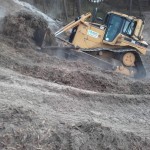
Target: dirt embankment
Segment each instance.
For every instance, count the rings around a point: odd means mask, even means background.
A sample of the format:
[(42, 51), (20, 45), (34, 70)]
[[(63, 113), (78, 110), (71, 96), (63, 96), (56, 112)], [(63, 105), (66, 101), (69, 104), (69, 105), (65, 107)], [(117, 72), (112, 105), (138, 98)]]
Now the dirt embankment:
[(45, 33), (49, 31), (49, 45), (52, 45), (56, 43), (51, 31), (48, 28), (48, 24), (43, 18), (32, 14), (33, 13), (23, 11), (18, 13), (14, 16), (10, 15), (5, 17), (3, 21), (2, 28), (3, 28), (2, 35), (3, 37), (4, 35), (6, 39), (7, 37), (7, 44), (9, 41), (10, 46), (14, 47), (25, 48), (36, 48), (36, 44), (37, 46), (41, 46), (42, 45), (45, 34)]
[(49, 149), (56, 150), (60, 149), (65, 150), (74, 150), (78, 149), (87, 150), (97, 150), (104, 149), (102, 150), (115, 149), (115, 150), (122, 149), (137, 149), (148, 150), (150, 145), (150, 125), (149, 118), (150, 114), (149, 105), (149, 95), (138, 95), (140, 96), (133, 95), (97, 93), (93, 92), (56, 84), (42, 80), (21, 75), (8, 69), (4, 69), (0, 68), (0, 92), (1, 96), (0, 107), (0, 148), (3, 149), (10, 149), (9, 148), (21, 150), (28, 149), (38, 149), (47, 150)]
[(39, 25), (45, 27), (45, 22), (34, 16), (20, 13), (16, 16), (9, 16), (4, 19), (5, 26), (3, 32), (0, 36), (0, 93), (1, 97), (0, 104), (0, 149), (13, 149), (22, 150), (26, 149), (59, 150), (74, 150), (78, 149), (85, 150), (103, 150), (136, 149), (149, 150), (150, 144), (150, 96), (150, 79), (138, 81), (114, 73), (103, 71), (85, 62), (81, 61), (74, 62), (74, 61), (61, 60), (43, 53), (35, 50), (36, 44), (34, 40), (34, 33)]
[(34, 35), (38, 29), (42, 28), (46, 31), (47, 26), (46, 22), (41, 19), (43, 18), (38, 17), (26, 12), (22, 12), (15, 16), (8, 16), (4, 18), (4, 29), (1, 36), (1, 42), (0, 65), (14, 70), (19, 72), (23, 74), (53, 82), (57, 83), (71, 86), (83, 89), (96, 91), (103, 92), (115, 93), (130, 94), (150, 94), (150, 86), (149, 82), (135, 81), (114, 73), (102, 71), (91, 65), (87, 63), (80, 60), (76, 62), (67, 60), (60, 60), (59, 58), (53, 57), (35, 50), (36, 48), (36, 44), (34, 40)]

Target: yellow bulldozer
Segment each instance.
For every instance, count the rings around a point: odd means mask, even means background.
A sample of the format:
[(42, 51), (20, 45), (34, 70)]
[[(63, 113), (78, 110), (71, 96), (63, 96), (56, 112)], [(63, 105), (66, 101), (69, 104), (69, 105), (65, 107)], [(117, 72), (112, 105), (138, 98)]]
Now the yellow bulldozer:
[[(62, 53), (68, 54), (66, 58), (72, 55), (76, 56), (83, 57), (88, 61), (97, 65), (104, 69), (112, 70), (132, 77), (139, 78), (146, 76), (146, 71), (143, 64), (140, 56), (145, 55), (148, 47), (148, 45), (143, 39), (142, 33), (144, 26), (144, 22), (142, 19), (131, 16), (117, 12), (112, 11), (108, 12), (105, 18), (101, 24), (102, 18), (97, 17), (91, 20), (92, 14), (90, 13), (84, 14), (65, 26), (55, 33), (55, 37), (59, 38), (70, 45), (75, 47), (74, 50), (68, 49), (70, 48), (61, 49)], [(67, 39), (62, 39), (60, 34), (67, 32)]]

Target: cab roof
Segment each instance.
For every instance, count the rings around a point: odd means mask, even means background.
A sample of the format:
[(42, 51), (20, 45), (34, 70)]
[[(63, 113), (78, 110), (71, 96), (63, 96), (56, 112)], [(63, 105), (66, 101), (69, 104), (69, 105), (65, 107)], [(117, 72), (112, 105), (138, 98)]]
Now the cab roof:
[[(107, 13), (110, 14), (115, 14), (126, 18), (129, 19), (134, 20), (132, 19), (137, 20), (139, 19), (134, 16), (131, 16), (121, 13), (115, 11), (111, 11)], [(142, 20), (141, 18), (140, 20)]]

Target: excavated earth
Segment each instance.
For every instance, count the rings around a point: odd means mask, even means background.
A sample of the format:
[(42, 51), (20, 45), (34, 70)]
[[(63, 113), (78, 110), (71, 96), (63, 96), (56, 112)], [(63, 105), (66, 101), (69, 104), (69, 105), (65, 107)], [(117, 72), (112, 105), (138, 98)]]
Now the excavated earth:
[(48, 27), (46, 22), (37, 16), (35, 18), (31, 13), (21, 12), (13, 16), (9, 15), (3, 19), (3, 29), (0, 35), (0, 122), (0, 149), (6, 150), (150, 150), (150, 81), (149, 74), (150, 52), (146, 57), (142, 57), (148, 72), (147, 78), (141, 80), (137, 80), (99, 69), (82, 60), (74, 61), (64, 60), (46, 54), (36, 50), (37, 46), (34, 37), (38, 24), (38, 28)]

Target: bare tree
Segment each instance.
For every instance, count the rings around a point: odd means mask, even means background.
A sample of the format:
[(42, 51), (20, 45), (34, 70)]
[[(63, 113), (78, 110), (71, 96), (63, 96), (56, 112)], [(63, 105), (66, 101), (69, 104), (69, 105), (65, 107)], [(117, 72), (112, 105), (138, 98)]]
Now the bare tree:
[(77, 15), (80, 16), (81, 14), (81, 0), (75, 0), (76, 2)]

